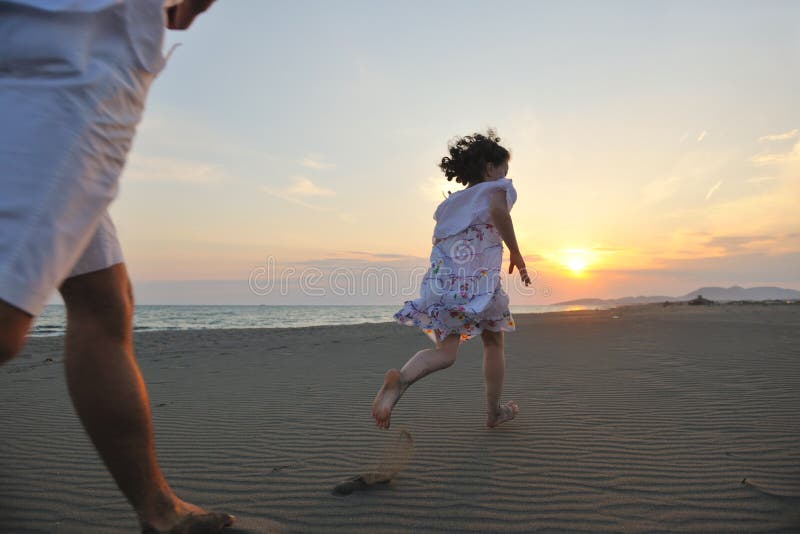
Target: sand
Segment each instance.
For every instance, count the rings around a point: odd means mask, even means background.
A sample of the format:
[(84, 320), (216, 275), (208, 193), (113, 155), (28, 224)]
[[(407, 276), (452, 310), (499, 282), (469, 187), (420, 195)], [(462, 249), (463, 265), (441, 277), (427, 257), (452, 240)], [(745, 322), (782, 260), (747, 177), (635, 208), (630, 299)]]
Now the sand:
[[(520, 417), (494, 430), (486, 429), (479, 340), (463, 344), (457, 364), (414, 385), (397, 406), (389, 432), (375, 430), (369, 406), (387, 368), (401, 365), (428, 340), (412, 328), (389, 324), (307, 328), (137, 333), (138, 356), (150, 394), (161, 466), (180, 495), (190, 501), (239, 516), (238, 532), (792, 532), (800, 529), (800, 306), (749, 306), (648, 306), (599, 311), (517, 316), (518, 331), (506, 336), (506, 397), (520, 402)], [(0, 532), (137, 532), (136, 519), (101, 464), (72, 411), (63, 380), (62, 338), (32, 338), (18, 359), (0, 369)], [(413, 453), (392, 482), (342, 496), (330, 492), (341, 480), (375, 469), (397, 440), (401, 428), (413, 435)]]

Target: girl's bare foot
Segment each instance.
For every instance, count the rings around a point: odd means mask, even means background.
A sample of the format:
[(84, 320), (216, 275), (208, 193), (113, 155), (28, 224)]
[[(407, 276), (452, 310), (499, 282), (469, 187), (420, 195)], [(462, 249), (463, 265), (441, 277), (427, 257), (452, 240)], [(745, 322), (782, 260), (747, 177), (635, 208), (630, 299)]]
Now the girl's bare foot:
[(378, 428), (385, 429), (389, 429), (392, 409), (402, 394), (402, 389), (400, 381), (401, 375), (397, 369), (391, 369), (386, 373), (383, 385), (377, 394), (372, 405), (372, 414)]
[(224, 528), (232, 526), (235, 521), (235, 517), (229, 514), (208, 512), (194, 505), (178, 500), (177, 508), (172, 510), (163, 517), (155, 517), (150, 521), (142, 521), (142, 534), (216, 534), (221, 532)]
[(519, 412), (519, 405), (514, 401), (510, 401), (503, 405), (499, 406), (497, 410), (493, 413), (490, 413), (487, 418), (487, 427), (493, 428), (507, 421), (514, 419)]

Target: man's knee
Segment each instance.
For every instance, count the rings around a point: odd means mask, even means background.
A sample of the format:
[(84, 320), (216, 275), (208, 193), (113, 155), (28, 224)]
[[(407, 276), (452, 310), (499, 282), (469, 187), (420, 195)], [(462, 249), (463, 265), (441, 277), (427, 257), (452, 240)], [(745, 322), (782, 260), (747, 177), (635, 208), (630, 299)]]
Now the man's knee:
[(70, 278), (63, 283), (60, 290), (67, 309), (68, 324), (99, 326), (108, 333), (129, 334), (133, 311), (133, 298), (131, 286), (123, 265), (119, 264), (106, 269)]
[(32, 321), (32, 317), (23, 311), (0, 300), (0, 364), (4, 363), (18, 354), (24, 344), (26, 335)]
[(20, 351), (24, 344), (25, 336), (24, 335), (14, 335), (15, 333), (4, 331), (0, 335), (0, 365), (14, 358)]

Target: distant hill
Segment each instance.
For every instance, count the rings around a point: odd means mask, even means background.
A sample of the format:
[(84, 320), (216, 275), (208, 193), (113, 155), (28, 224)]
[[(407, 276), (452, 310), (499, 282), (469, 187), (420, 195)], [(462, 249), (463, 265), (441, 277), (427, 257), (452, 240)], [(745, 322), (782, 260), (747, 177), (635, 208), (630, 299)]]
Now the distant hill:
[(587, 298), (556, 303), (560, 305), (612, 305), (617, 306), (622, 305), (643, 304), (668, 301), (673, 302), (691, 300), (700, 295), (707, 299), (715, 301), (751, 301), (774, 300), (800, 300), (800, 291), (776, 287), (759, 287), (745, 288), (738, 286), (733, 286), (728, 288), (718, 287), (703, 287), (679, 297), (661, 296), (632, 296), (614, 299), (605, 299)]

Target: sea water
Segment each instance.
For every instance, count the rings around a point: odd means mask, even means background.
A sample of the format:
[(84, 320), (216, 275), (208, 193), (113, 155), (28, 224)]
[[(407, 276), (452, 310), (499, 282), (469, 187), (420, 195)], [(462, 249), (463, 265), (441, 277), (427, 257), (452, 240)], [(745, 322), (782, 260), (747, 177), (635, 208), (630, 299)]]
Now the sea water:
[[(309, 326), (391, 322), (393, 314), (399, 310), (399, 306), (366, 305), (152, 305), (136, 305), (134, 313), (134, 331), (212, 329), (267, 328), (304, 327)], [(65, 308), (61, 305), (49, 305), (35, 321), (31, 332), (32, 336), (64, 335), (66, 322)], [(568, 311), (587, 308), (576, 306), (553, 305), (535, 306), (511, 306), (512, 314)]]

